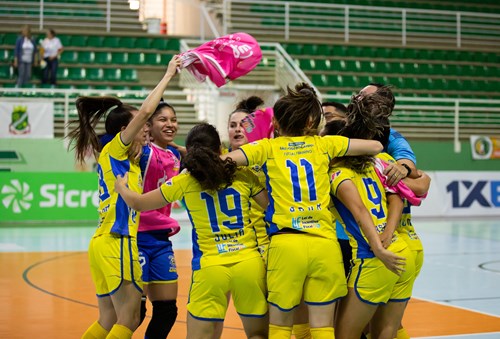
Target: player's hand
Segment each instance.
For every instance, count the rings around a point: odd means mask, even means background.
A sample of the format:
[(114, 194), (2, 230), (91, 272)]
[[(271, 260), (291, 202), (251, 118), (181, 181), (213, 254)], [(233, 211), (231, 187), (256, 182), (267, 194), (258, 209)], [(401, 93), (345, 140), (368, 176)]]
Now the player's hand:
[(384, 248), (388, 248), (392, 241), (392, 234), (386, 231), (382, 232), (384, 233), (379, 234), (379, 237), (382, 244)]
[(374, 253), (384, 264), (390, 271), (400, 276), (405, 270), (406, 259), (395, 254), (384, 248)]
[(393, 186), (397, 184), (398, 182), (406, 177), (408, 170), (404, 167), (396, 163), (391, 163), (385, 168), (384, 173), (387, 178), (387, 185), (389, 186)]
[(127, 172), (122, 176), (119, 174), (117, 175), (115, 183), (115, 191), (120, 194), (127, 186), (128, 180), (128, 172)]
[(129, 157), (129, 161), (130, 160), (137, 164), (139, 162), (142, 155), (143, 147), (144, 145), (140, 142), (134, 140), (131, 145), (128, 152)]
[(181, 66), (181, 60), (179, 56), (178, 55), (174, 55), (170, 61), (166, 72), (166, 76), (172, 77), (177, 73)]

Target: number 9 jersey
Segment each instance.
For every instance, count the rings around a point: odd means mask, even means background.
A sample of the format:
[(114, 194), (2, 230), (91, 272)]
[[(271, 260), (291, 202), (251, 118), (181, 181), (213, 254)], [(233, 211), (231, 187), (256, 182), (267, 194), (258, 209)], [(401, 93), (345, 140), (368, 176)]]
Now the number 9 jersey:
[(266, 211), (265, 219), (268, 224), (268, 234), (271, 235), (285, 228), (308, 233), (331, 239), (336, 239), (336, 235), (332, 215), (328, 208), (330, 202), (328, 169), (331, 158), (344, 156), (348, 149), (350, 139), (340, 136), (298, 136), (296, 137), (280, 137), (273, 139), (264, 139), (244, 145), (240, 148), (246, 156), (249, 166), (260, 166), (266, 177), (266, 182), (270, 203)]

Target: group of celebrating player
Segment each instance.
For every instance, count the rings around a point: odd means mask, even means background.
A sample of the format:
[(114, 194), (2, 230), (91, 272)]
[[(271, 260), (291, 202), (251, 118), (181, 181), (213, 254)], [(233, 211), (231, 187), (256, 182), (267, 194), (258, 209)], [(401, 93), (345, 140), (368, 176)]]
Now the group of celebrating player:
[[(384, 339), (409, 338), (401, 324), (404, 311), (423, 260), (422, 245), (411, 224), (410, 204), (418, 204), (429, 188), (430, 178), (415, 166), (416, 160), (408, 143), (388, 125), (396, 101), (389, 87), (374, 84), (366, 87), (345, 107), (335, 103), (320, 103), (313, 88), (302, 82), (289, 90), (273, 106), (274, 137), (248, 142), (241, 121), (264, 103), (256, 96), (242, 101), (229, 117), (228, 127), (230, 147), (225, 151), (216, 128), (206, 123), (197, 124), (187, 135), (184, 148), (172, 143), (178, 127), (174, 108), (159, 100), (180, 65), (180, 59), (174, 55), (163, 78), (138, 109), (110, 97), (80, 97), (76, 102), (79, 115), (77, 127), (69, 134), (75, 145), (77, 159), (82, 161), (90, 148), (98, 158), (99, 192), (99, 225), (89, 245), (89, 261), (98, 299), (99, 317), (84, 334), (82, 338), (129, 338), (145, 317), (145, 300), (141, 300), (143, 290), (154, 306), (145, 338), (166, 338), (176, 319), (177, 275), (170, 237), (178, 231), (179, 224), (170, 217), (170, 204), (180, 199), (185, 206), (193, 228), (192, 278), (187, 307), (187, 338), (220, 338), (228, 303), (231, 297), (248, 338), (290, 338), (292, 331), (297, 338), (359, 338), (363, 335)], [(106, 135), (98, 137), (93, 128), (102, 116), (106, 116)]]

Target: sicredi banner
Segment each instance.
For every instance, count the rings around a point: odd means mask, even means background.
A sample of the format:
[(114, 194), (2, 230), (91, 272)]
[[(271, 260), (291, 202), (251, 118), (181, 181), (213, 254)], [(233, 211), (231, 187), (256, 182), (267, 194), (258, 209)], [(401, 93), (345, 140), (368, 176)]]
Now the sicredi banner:
[(53, 138), (54, 132), (54, 106), (53, 102), (30, 102), (8, 101), (3, 100), (0, 104), (0, 138)]
[[(98, 216), (97, 210), (99, 202), (98, 191), (98, 178), (96, 173), (88, 172), (54, 173), (0, 172), (0, 222), (39, 221), (70, 221), (77, 220), (97, 222)], [(184, 207), (176, 201), (172, 209), (172, 217), (177, 220), (189, 220)]]
[[(0, 222), (39, 221), (61, 221), (84, 220), (97, 221), (98, 213), (97, 175), (93, 173), (78, 172), (70, 173), (42, 173), (0, 172)], [(428, 197), (424, 200), (421, 206), (412, 208), (413, 216), (436, 217), (451, 217), (470, 216), (474, 217), (489, 216), (500, 216), (500, 172), (490, 171), (473, 172), (467, 171), (442, 171), (428, 173), (432, 179), (431, 186)], [(175, 202), (172, 209), (172, 217), (179, 221), (189, 221), (188, 216), (182, 204)]]
[(0, 221), (57, 220), (97, 220), (98, 216), (97, 209), (99, 201), (97, 190), (97, 175), (93, 173), (28, 173), (9, 172), (0, 174)]

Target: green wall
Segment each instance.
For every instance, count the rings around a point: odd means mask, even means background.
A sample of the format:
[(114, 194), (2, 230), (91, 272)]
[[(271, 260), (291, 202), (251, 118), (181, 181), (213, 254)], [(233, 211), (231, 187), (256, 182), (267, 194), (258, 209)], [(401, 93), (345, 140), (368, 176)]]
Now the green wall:
[[(0, 139), (0, 170), (18, 172), (72, 172), (76, 170), (73, 152), (68, 152), (61, 139)], [(483, 171), (492, 170), (500, 171), (500, 159), (490, 160), (473, 160), (469, 142), (461, 142), (461, 153), (454, 153), (453, 141), (433, 141), (409, 140), (410, 143), (417, 157), (418, 164), (418, 168), (429, 171), (436, 170), (479, 170)], [(176, 139), (177, 144), (184, 144), (184, 140)], [(14, 153), (19, 158), (15, 159), (8, 158)]]
[(484, 160), (476, 160), (472, 159), (472, 155), (470, 142), (461, 142), (461, 153), (454, 153), (454, 146), (452, 141), (434, 141), (408, 140), (416, 155), (418, 168), (428, 171), (445, 170), (449, 171), (454, 170), (483, 171), (500, 171), (500, 159)]

